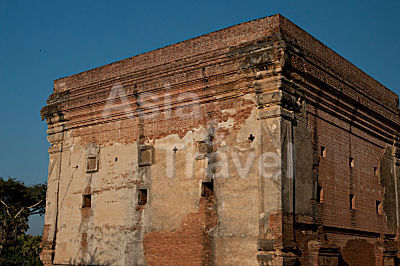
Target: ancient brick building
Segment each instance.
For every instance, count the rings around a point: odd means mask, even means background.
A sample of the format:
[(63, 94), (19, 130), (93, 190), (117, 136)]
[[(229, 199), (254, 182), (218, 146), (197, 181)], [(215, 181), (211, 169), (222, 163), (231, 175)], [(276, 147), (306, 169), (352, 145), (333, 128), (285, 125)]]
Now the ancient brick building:
[(55, 81), (54, 90), (41, 114), (48, 124), (49, 164), (47, 202), (41, 258), (45, 264), (130, 265), (342, 265), (395, 265), (398, 256), (399, 202), (399, 100), (398, 96), (282, 16), (275, 15), (234, 26)]

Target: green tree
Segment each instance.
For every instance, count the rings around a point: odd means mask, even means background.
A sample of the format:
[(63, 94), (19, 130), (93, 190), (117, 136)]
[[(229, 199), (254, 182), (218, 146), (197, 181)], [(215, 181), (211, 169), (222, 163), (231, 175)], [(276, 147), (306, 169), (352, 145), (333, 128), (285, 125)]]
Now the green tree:
[(0, 255), (11, 252), (16, 253), (18, 236), (23, 235), (29, 227), (28, 223), (30, 215), (37, 214), (43, 215), (45, 210), (46, 187), (45, 183), (31, 186), (27, 186), (22, 182), (12, 178), (5, 180), (0, 176), (0, 242)]
[(39, 258), (39, 254), (41, 250), (40, 247), (40, 243), (42, 240), (42, 236), (33, 236), (29, 234), (22, 234), (18, 236), (17, 246), (15, 251), (5, 252), (0, 258), (0, 265), (5, 265), (9, 266), (12, 265), (25, 266), (23, 265), (30, 266), (43, 265)]

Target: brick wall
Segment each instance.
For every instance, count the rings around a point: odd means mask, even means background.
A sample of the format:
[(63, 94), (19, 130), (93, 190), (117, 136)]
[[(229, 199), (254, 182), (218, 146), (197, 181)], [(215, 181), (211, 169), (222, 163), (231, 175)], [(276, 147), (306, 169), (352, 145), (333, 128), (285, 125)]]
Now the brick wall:
[[(41, 113), (49, 125), (50, 158), (49, 187), (45, 226), (45, 263), (126, 264), (233, 265), (265, 263), (272, 257), (276, 262), (291, 261), (311, 262), (329, 260), (328, 256), (350, 263), (357, 259), (356, 252), (380, 262), (389, 252), (396, 233), (394, 188), (390, 163), (395, 159), (389, 154), (399, 134), (398, 96), (280, 15), (275, 15), (238, 25), (55, 81), (53, 93)], [(243, 166), (252, 153), (258, 161), (264, 151), (278, 154), (282, 175), (264, 178), (254, 162), (246, 179), (239, 175), (232, 154), (237, 155)], [(227, 153), (229, 166), (219, 173), (212, 164), (213, 157), (198, 158), (197, 143), (207, 141), (213, 143), (210, 152)], [(293, 128), (296, 148), (294, 168), (298, 173), (295, 194), (292, 186), (290, 166), (290, 140)], [(86, 162), (90, 144), (98, 147), (98, 170), (86, 172)], [(155, 154), (152, 162), (144, 166), (139, 163), (139, 153), (142, 146), (151, 147)], [(213, 177), (216, 190), (209, 197), (202, 196), (201, 183)], [(92, 204), (89, 211), (82, 209), (82, 195), (89, 192), (84, 188), (90, 188)], [(145, 205), (137, 199), (141, 189), (148, 192)], [(377, 202), (383, 204), (383, 213), (377, 213)], [(55, 249), (54, 261), (50, 256)], [(350, 204), (350, 194), (355, 197)]]

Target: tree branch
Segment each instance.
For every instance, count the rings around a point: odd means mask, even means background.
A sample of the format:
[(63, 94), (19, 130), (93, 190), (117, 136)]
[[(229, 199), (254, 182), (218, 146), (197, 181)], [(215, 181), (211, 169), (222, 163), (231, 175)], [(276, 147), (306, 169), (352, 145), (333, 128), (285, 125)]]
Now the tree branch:
[(36, 204), (35, 204), (29, 207), (26, 208), (29, 209), (33, 208), (41, 203), (43, 200), (38, 201)]
[(0, 199), (1, 202), (4, 206), (5, 204), (6, 210), (6, 211), (8, 215), (8, 216), (12, 217), (11, 216), (8, 209), (9, 209), (8, 205), (2, 200)]
[(24, 209), (28, 209), (28, 210), (40, 204), (43, 200), (38, 201), (36, 204), (35, 204), (31, 206), (27, 207), (25, 207), (21, 208), (21, 209), (14, 217), (14, 219), (16, 219)]

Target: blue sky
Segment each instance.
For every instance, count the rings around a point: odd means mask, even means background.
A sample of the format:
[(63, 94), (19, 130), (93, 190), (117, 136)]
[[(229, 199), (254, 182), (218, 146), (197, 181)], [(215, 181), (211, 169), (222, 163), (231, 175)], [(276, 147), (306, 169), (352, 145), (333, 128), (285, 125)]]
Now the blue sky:
[[(52, 91), (53, 80), (165, 46), (242, 22), (278, 13), (282, 14), (396, 93), (400, 94), (400, 15), (400, 1), (291, 1), (287, 0), (273, 1), (204, 0), (200, 1), (107, 1), (101, 0), (73, 1), (54, 1), (44, 0), (38, 1), (0, 0), (0, 142), (1, 146), (0, 159), (0, 176), (17, 178), (28, 184), (40, 183), (47, 180), (47, 156), (46, 123), (41, 121), (39, 113)], [(32, 233), (40, 233), (44, 219), (35, 217), (31, 223)]]

